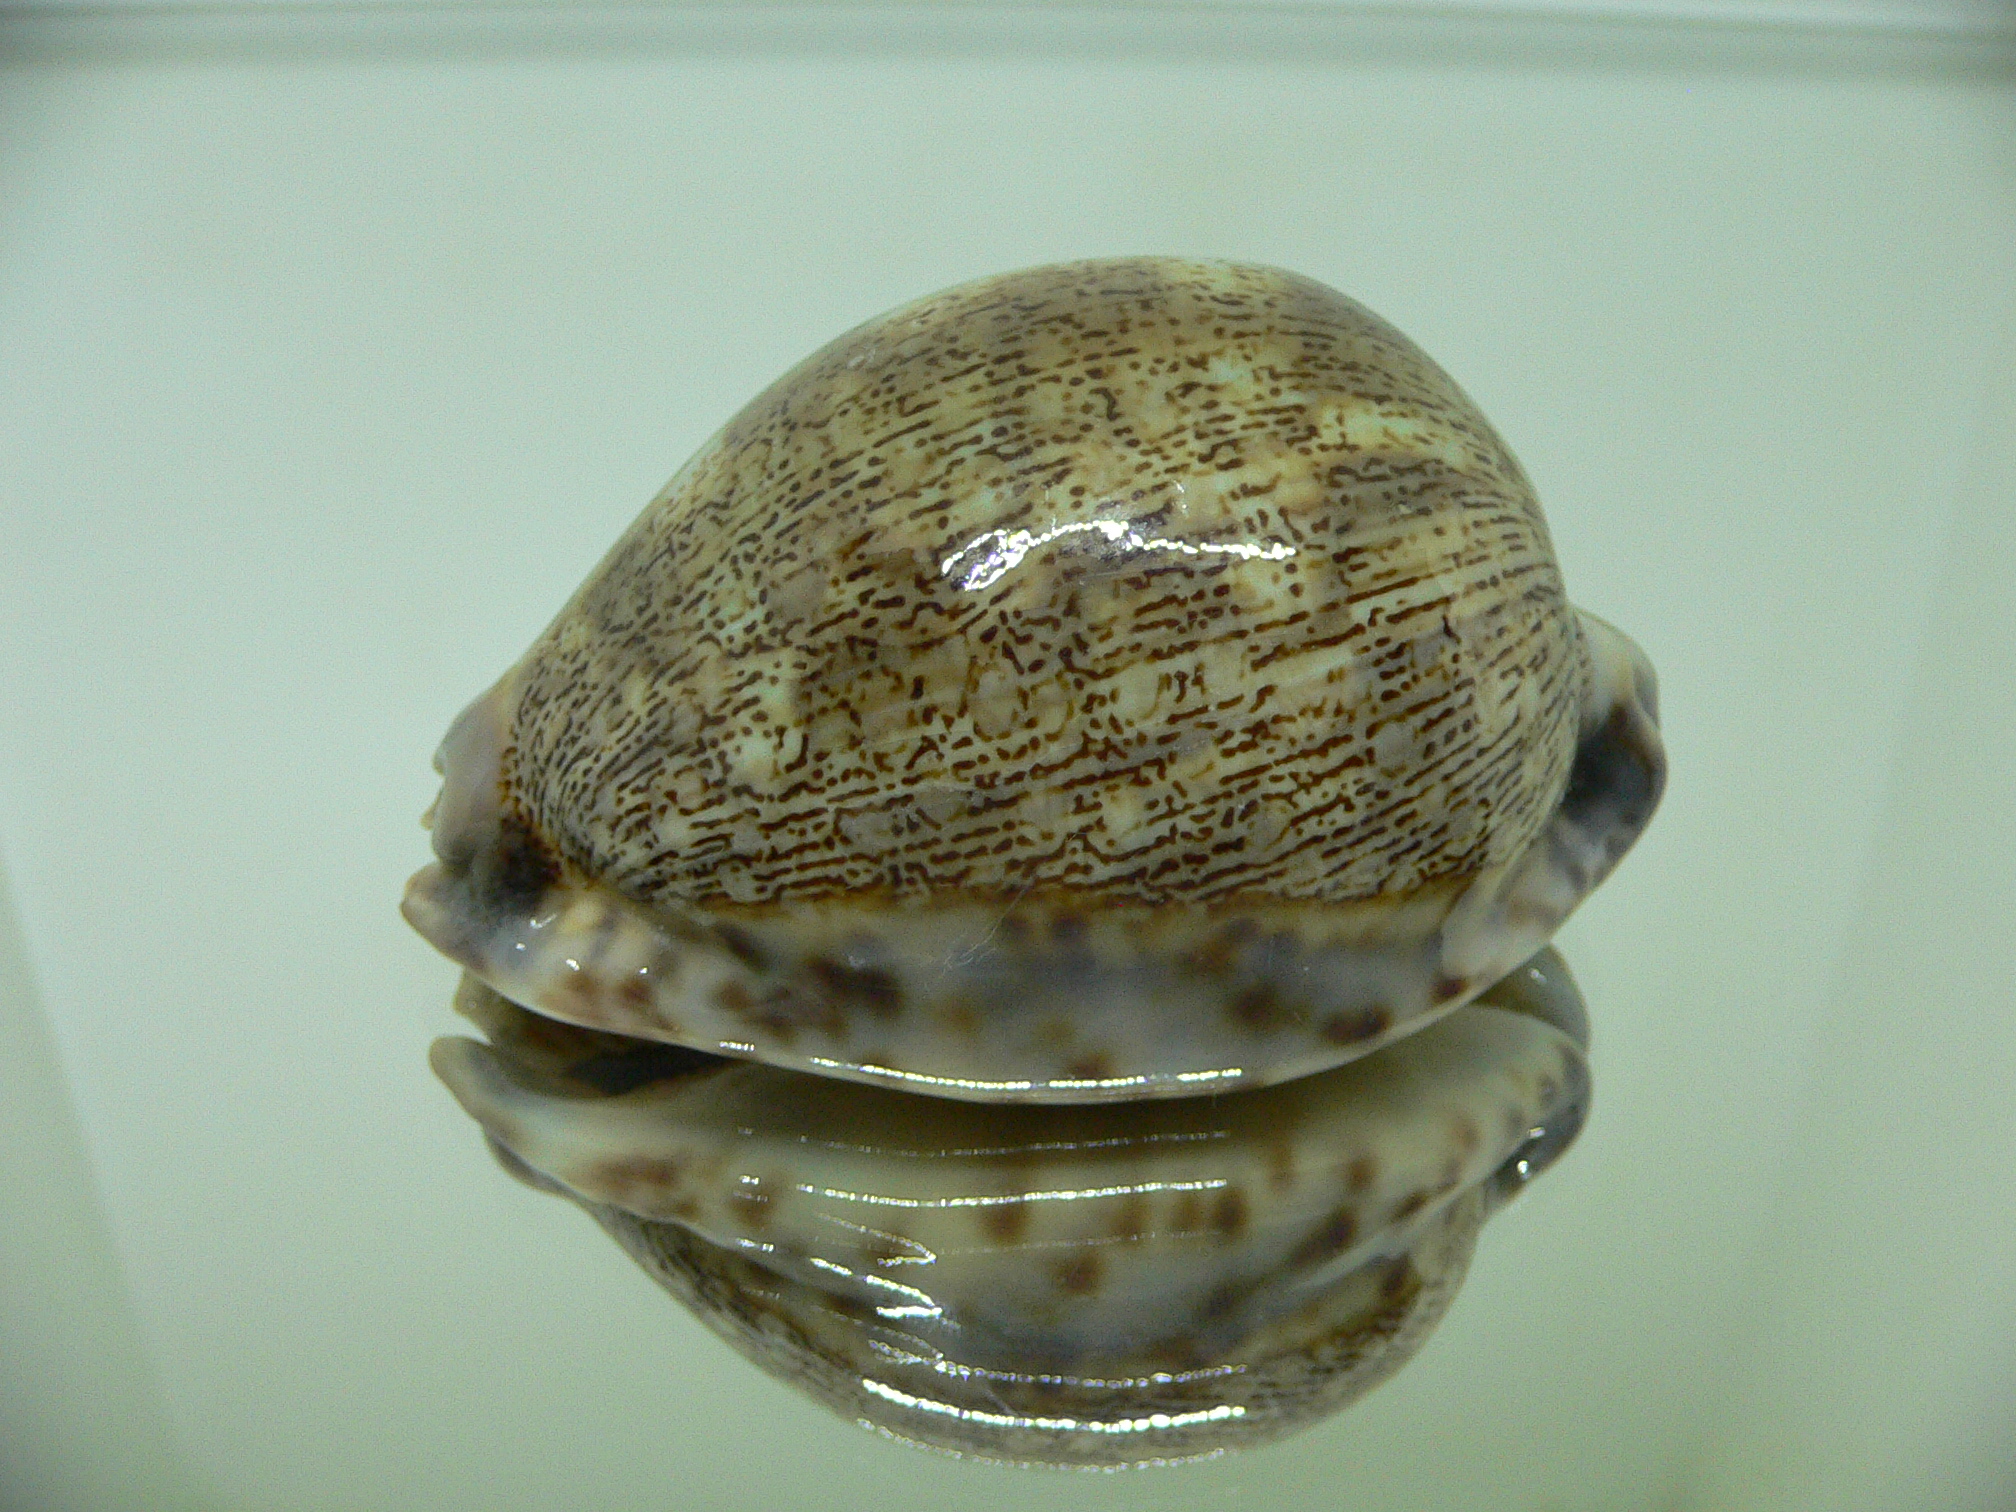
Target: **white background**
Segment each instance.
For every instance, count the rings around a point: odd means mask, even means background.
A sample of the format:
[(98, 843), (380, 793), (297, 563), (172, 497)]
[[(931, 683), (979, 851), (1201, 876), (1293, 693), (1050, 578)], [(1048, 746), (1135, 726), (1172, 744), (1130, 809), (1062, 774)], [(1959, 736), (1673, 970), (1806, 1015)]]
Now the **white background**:
[[(719, 11), (0, 20), (0, 847), (14, 907), (0, 894), (0, 1506), (267, 1509), (1021, 1508), (1685, 1509), (2007, 1509), (2016, 1497), (2016, 1027), (2005, 945), (2016, 910), (2016, 610), (2016, 96), (2006, 46), (1879, 35), (1273, 11), (803, 11)], [(1636, 636), (1660, 670), (1673, 785), (1647, 840), (1561, 937), (1596, 1021), (1596, 1111), (1575, 1154), (1488, 1229), (1464, 1295), (1418, 1362), (1346, 1416), (1278, 1448), (1186, 1470), (1078, 1479), (969, 1466), (888, 1446), (777, 1387), (703, 1333), (574, 1211), (508, 1182), (423, 1062), (454, 976), (396, 917), (447, 720), (516, 656), (665, 477), (741, 402), (812, 347), (902, 299), (985, 272), (1132, 251), (1239, 257), (1294, 267), (1362, 299), (1413, 335), (1478, 398), (1540, 487), (1572, 595)]]

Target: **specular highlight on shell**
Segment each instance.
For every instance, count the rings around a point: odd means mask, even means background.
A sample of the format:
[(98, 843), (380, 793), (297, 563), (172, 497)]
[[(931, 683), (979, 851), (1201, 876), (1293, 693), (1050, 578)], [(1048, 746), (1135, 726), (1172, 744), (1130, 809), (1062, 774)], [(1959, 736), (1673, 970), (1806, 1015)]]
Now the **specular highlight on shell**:
[(1104, 1467), (1195, 1458), (1268, 1441), (1346, 1406), (1411, 1358), (1454, 1297), (1484, 1219), (1568, 1147), (1587, 1112), (1589, 1085), (1574, 985), (1551, 951), (1473, 1004), (1368, 1059), (1244, 1095), (1053, 1108), (928, 1098), (677, 1051), (539, 1019), (467, 978), (457, 1004), (491, 1041), (441, 1040), (433, 1063), (514, 1176), (578, 1203), (665, 1287), (754, 1363), (847, 1415), (902, 1440), (989, 1460)]
[(988, 1459), (1106, 1466), (1186, 1459), (1262, 1441), (1336, 1411), (1408, 1359), (1453, 1298), (1484, 1218), (1567, 1148), (1588, 1111), (1587, 1017), (1548, 939), (1644, 830), (1665, 780), (1652, 668), (1626, 636), (1568, 602), (1538, 503), (1517, 461), (1461, 389), (1401, 333), (1343, 295), (1279, 269), (1144, 257), (1034, 269), (953, 288), (870, 322), (812, 355), (733, 418), (646, 509), (521, 660), (450, 727), (431, 825), (437, 860), (408, 884), (406, 918), (467, 973), (456, 1004), (489, 1039), (439, 1042), (433, 1063), (514, 1175), (579, 1203), (673, 1294), (760, 1366), (890, 1436)]
[(407, 915), (435, 944), (508, 997), (559, 1018), (781, 1065), (956, 1097), (1049, 1101), (1165, 1096), (1273, 1082), (1350, 1060), (1466, 1001), (1538, 948), (1643, 827), (1662, 780), (1650, 667), (1622, 635), (1568, 605), (1537, 502), (1517, 463), (1454, 382), (1383, 320), (1319, 284), (1271, 269), (1148, 259), (1046, 268), (960, 287), (875, 320), (814, 355), (731, 420), (643, 514), (530, 652), (449, 734), (433, 868), (409, 889)]

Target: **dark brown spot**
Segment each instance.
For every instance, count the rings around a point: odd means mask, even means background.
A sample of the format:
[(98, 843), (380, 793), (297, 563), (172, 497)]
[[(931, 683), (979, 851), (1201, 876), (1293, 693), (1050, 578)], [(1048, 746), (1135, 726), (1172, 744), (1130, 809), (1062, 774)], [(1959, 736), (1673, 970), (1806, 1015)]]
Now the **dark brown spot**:
[(739, 1017), (747, 1014), (754, 1005), (754, 1001), (749, 991), (739, 981), (729, 980), (719, 985), (714, 994), (714, 999), (718, 1007), (728, 1014)]
[(1337, 1210), (1299, 1245), (1290, 1257), (1290, 1266), (1296, 1269), (1305, 1269), (1319, 1265), (1346, 1251), (1355, 1242), (1358, 1226), (1356, 1214), (1350, 1207), (1344, 1207)]
[(1474, 1119), (1466, 1115), (1458, 1119), (1452, 1131), (1456, 1145), (1465, 1157), (1475, 1152), (1481, 1142), (1481, 1131)]
[(807, 969), (822, 991), (834, 1000), (861, 1007), (874, 1017), (888, 1019), (897, 1013), (903, 1003), (900, 985), (887, 973), (877, 969), (855, 967), (820, 956), (808, 962)]
[(961, 1000), (952, 1000), (940, 1006), (935, 1016), (945, 1027), (962, 1036), (971, 1038), (978, 1033), (981, 1023), (981, 1015), (972, 1003)]
[(1056, 915), (1050, 920), (1050, 927), (1053, 938), (1062, 944), (1071, 945), (1081, 942), (1087, 931), (1087, 924), (1083, 917), (1075, 913), (1064, 912)]
[(1640, 728), (1631, 702), (1619, 702), (1600, 731), (1594, 732), (1579, 745), (1559, 810), (1560, 816), (1595, 833), (1634, 835), (1641, 828), (1660, 798), (1666, 774), (1663, 752)]
[(1079, 1056), (1070, 1061), (1065, 1068), (1067, 1079), (1089, 1081), (1103, 1081), (1113, 1076), (1113, 1064), (1109, 1056), (1102, 1052), (1094, 1052)]
[(1047, 1053), (1063, 1056), (1076, 1041), (1077, 1034), (1075, 1022), (1061, 1015), (1044, 1018), (1029, 1031), (1029, 1039)]
[(979, 1226), (988, 1239), (999, 1244), (1009, 1244), (1018, 1241), (1026, 1231), (1029, 1223), (1028, 1205), (1020, 1199), (984, 1206), (979, 1209)]
[(1346, 1169), (1347, 1188), (1353, 1193), (1361, 1195), (1369, 1190), (1377, 1178), (1378, 1168), (1376, 1159), (1368, 1154), (1360, 1154), (1351, 1160)]
[(1092, 1251), (1085, 1251), (1062, 1262), (1055, 1271), (1055, 1281), (1058, 1289), (1070, 1295), (1083, 1296), (1095, 1294), (1102, 1280), (1103, 1267), (1099, 1255)]
[(1265, 982), (1250, 985), (1234, 995), (1229, 1005), (1232, 1018), (1243, 1027), (1253, 1032), (1263, 1032), (1277, 1027), (1284, 1017), (1275, 987)]
[(653, 984), (648, 976), (641, 972), (633, 972), (623, 977), (616, 990), (617, 997), (634, 1013), (644, 1009), (652, 1004), (655, 994)]
[(745, 1015), (744, 1020), (754, 1029), (759, 1030), (780, 1046), (789, 1048), (795, 1040), (799, 1026), (782, 1008), (775, 1005), (767, 1005), (762, 1011)]
[(486, 905), (503, 914), (521, 916), (533, 912), (540, 897), (561, 874), (557, 858), (522, 820), (508, 814), (500, 823), (494, 842), (472, 858), (471, 888)]
[(604, 984), (599, 976), (584, 966), (562, 979), (556, 995), (573, 1005), (575, 1011), (587, 1014), (597, 1008), (605, 993)]
[(536, 1052), (561, 1057), (574, 1055), (618, 1052), (635, 1047), (635, 1041), (626, 1037), (589, 1029), (518, 1009), (485, 988), (494, 1005), (508, 1013), (507, 1022), (488, 1031), (496, 1042), (500, 1031)]
[(1395, 1220), (1404, 1220), (1413, 1216), (1426, 1207), (1432, 1194), (1425, 1190), (1416, 1190), (1403, 1199), (1394, 1210)]
[(1206, 1298), (1200, 1309), (1200, 1316), (1203, 1321), (1216, 1322), (1227, 1318), (1237, 1310), (1244, 1299), (1245, 1290), (1234, 1283), (1224, 1283), (1215, 1288)]
[(1131, 1242), (1144, 1238), (1150, 1230), (1152, 1215), (1149, 1202), (1145, 1195), (1137, 1192), (1128, 1196), (1113, 1219), (1110, 1231), (1115, 1238)]
[(1399, 1256), (1389, 1262), (1380, 1283), (1380, 1291), (1383, 1298), (1390, 1303), (1394, 1302), (1419, 1290), (1420, 1277), (1408, 1256)]
[(1242, 951), (1258, 934), (1258, 927), (1251, 919), (1238, 919), (1227, 924), (1187, 957), (1187, 963), (1195, 973), (1209, 977), (1222, 976), (1231, 970)]
[(629, 1156), (599, 1162), (588, 1171), (584, 1186), (598, 1197), (618, 1206), (676, 1190), (682, 1179), (683, 1161), (676, 1157), (660, 1160), (647, 1157)]
[(1173, 1228), (1178, 1232), (1193, 1232), (1202, 1226), (1202, 1202), (1197, 1192), (1187, 1191), (1181, 1194), (1177, 1200), (1172, 1218)]
[(769, 963), (767, 954), (759, 943), (745, 931), (733, 924), (717, 923), (714, 927), (714, 933), (719, 942), (746, 967), (759, 971), (766, 969)]
[(1271, 1140), (1267, 1148), (1268, 1176), (1270, 1187), (1277, 1191), (1285, 1190), (1293, 1185), (1296, 1171), (1295, 1144), (1290, 1138), (1282, 1137)]
[(1211, 1219), (1213, 1227), (1227, 1239), (1235, 1238), (1244, 1231), (1248, 1220), (1248, 1204), (1243, 1192), (1234, 1186), (1221, 1191), (1213, 1207)]
[(1467, 990), (1468, 984), (1465, 979), (1453, 977), (1442, 977), (1435, 982), (1432, 989), (1432, 999), (1437, 1003), (1444, 1003), (1460, 996)]
[(742, 1184), (731, 1191), (728, 1201), (731, 1212), (752, 1229), (761, 1229), (767, 1226), (773, 1197), (756, 1184)]
[(1338, 1045), (1356, 1044), (1383, 1034), (1392, 1026), (1391, 1012), (1383, 1006), (1374, 1006), (1345, 1013), (1334, 1014), (1325, 1019), (1321, 1027), (1322, 1037), (1330, 1043)]

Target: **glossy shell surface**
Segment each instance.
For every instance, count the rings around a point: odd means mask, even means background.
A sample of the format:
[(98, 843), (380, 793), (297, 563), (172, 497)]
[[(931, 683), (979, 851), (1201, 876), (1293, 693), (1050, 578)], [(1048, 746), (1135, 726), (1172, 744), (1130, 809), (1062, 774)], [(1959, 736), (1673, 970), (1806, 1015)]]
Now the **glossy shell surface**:
[(1265, 267), (1143, 259), (1052, 266), (961, 286), (876, 319), (813, 355), (727, 424), (634, 524), (530, 651), (449, 733), (432, 866), (408, 888), (407, 917), (440, 948), (503, 995), (557, 1019), (821, 1074), (976, 1101), (1107, 1101), (1266, 1085), (1360, 1057), (1464, 1003), (1538, 948), (1644, 827), (1664, 779), (1651, 668), (1623, 636), (1567, 603), (1538, 504), (1516, 461), (1456, 384), (1392, 326), (1321, 284)]
[(1277, 1087), (1220, 1097), (1051, 1109), (923, 1098), (576, 1029), (524, 1012), (470, 978), (457, 1001), (490, 1041), (442, 1040), (434, 1065), (515, 1175), (578, 1203), (701, 1319), (767, 1370), (891, 1436), (981, 1458), (1097, 1467), (1192, 1458), (1271, 1439), (1344, 1406), (1410, 1358), (1454, 1296), (1484, 1217), (1558, 1155), (1580, 1129), (1589, 1097), (1579, 996), (1550, 951), (1469, 1006), (1367, 1059)]

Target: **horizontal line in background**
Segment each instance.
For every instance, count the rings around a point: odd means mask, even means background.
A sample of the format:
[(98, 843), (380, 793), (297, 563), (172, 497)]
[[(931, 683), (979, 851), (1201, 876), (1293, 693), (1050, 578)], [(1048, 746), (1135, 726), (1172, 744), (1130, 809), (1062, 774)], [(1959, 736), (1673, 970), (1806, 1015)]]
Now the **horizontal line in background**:
[(279, 61), (301, 59), (780, 56), (1151, 61), (1295, 62), (1320, 67), (1543, 66), (1581, 71), (1617, 69), (1961, 77), (2016, 81), (2016, 0), (1102, 0), (745, 0), (737, 5), (694, 0), (0, 0), (0, 63), (25, 66), (73, 61)]
[[(1374, 17), (1566, 22), (1830, 32), (1888, 33), (1960, 37), (2016, 35), (2016, 0), (1105, 0), (936, 0), (930, 11), (1020, 11), (1061, 15), (1127, 12), (1261, 12)], [(770, 12), (889, 12), (921, 9), (902, 0), (747, 0), (735, 5), (702, 0), (0, 0), (0, 18), (281, 16), (320, 17), (536, 14), (714, 16)]]

